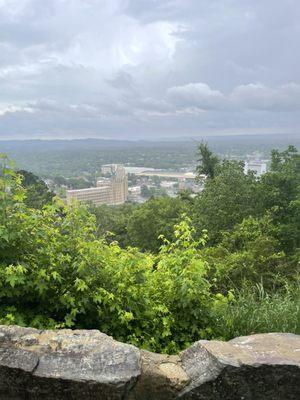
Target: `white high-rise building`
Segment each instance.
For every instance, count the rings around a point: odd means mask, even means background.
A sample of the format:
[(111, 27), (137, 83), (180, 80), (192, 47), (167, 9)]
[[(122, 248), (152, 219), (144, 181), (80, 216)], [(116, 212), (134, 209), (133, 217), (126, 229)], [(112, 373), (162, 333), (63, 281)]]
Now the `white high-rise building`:
[(99, 178), (97, 181), (97, 187), (87, 188), (88, 189), (70, 190), (67, 191), (67, 203), (70, 204), (74, 200), (81, 202), (91, 202), (96, 205), (106, 204), (110, 205), (114, 205), (123, 204), (127, 200), (128, 192), (128, 181), (126, 171), (122, 165), (115, 164), (111, 164), (105, 166), (106, 173), (112, 174), (110, 178)]

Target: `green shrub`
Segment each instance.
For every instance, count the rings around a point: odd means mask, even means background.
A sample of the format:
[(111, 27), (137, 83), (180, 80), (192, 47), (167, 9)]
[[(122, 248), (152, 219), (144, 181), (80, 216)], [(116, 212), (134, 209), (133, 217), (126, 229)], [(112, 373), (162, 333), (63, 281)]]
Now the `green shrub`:
[[(253, 284), (263, 277), (275, 283), (278, 269), (282, 272), (284, 254), (275, 251), (277, 243), (270, 233), (272, 226), (263, 220), (249, 219), (237, 226), (231, 235), (224, 235), (222, 244), (215, 248), (203, 250), (208, 235), (204, 231), (199, 240), (195, 240), (195, 231), (189, 218), (185, 216), (176, 224), (170, 240), (168, 235), (159, 238), (162, 245), (157, 254), (143, 253), (136, 248), (122, 249), (117, 242), (108, 243), (103, 239), (98, 239), (96, 220), (85, 207), (76, 205), (68, 207), (57, 199), (40, 209), (32, 209), (25, 203), (26, 191), (22, 188), (20, 176), (13, 171), (7, 159), (3, 156), (0, 174), (0, 323), (26, 325), (41, 328), (94, 328), (113, 336), (117, 340), (131, 343), (150, 350), (174, 353), (200, 339), (222, 338), (227, 339), (238, 335), (269, 331), (282, 331), (299, 332), (299, 288), (295, 289), (288, 283), (284, 292), (272, 293), (273, 284), (268, 284), (268, 292), (253, 290)], [(233, 293), (231, 289), (240, 284), (246, 276), (249, 289)]]
[(39, 210), (29, 208), (24, 202), (25, 193), (20, 186), (19, 176), (7, 169), (0, 183), (10, 190), (2, 190), (0, 230), (1, 243), (0, 262), (0, 319), (2, 323), (13, 323), (41, 328), (96, 328), (113, 336), (119, 340), (126, 341), (152, 350), (175, 352), (196, 340), (212, 335), (211, 327), (211, 310), (218, 304), (226, 304), (226, 297), (213, 293), (211, 285), (207, 279), (208, 265), (201, 257), (197, 248), (199, 244), (193, 241), (189, 219), (185, 219), (175, 227), (176, 242), (170, 243), (166, 238), (158, 255), (143, 253), (134, 248), (121, 249), (115, 241), (109, 245), (102, 239), (96, 239), (95, 217), (88, 213), (85, 207), (75, 205), (67, 208), (59, 199)]

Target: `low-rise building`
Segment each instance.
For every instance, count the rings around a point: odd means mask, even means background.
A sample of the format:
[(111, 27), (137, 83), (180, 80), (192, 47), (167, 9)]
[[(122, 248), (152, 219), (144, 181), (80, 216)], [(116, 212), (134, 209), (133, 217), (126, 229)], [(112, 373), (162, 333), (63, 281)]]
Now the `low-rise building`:
[(265, 162), (259, 161), (246, 161), (245, 164), (244, 171), (246, 175), (249, 171), (251, 171), (258, 177), (262, 175), (267, 172), (267, 165)]
[(117, 168), (120, 167), (124, 168), (124, 167), (118, 164), (106, 164), (101, 166), (101, 170), (102, 174), (107, 175), (107, 174), (110, 175), (114, 174)]
[(128, 188), (129, 194), (134, 195), (140, 195), (141, 193), (141, 186), (132, 186)]

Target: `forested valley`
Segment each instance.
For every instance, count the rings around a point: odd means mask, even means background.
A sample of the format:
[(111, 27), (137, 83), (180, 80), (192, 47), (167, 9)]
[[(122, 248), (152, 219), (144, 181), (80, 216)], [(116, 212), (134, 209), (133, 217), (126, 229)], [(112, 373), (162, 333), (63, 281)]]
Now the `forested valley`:
[(175, 198), (166, 197), (152, 198), (142, 204), (126, 204), (114, 207), (73, 204), (69, 207), (48, 191), (43, 181), (26, 171), (17, 171), (5, 154), (1, 157), (0, 198), (0, 323), (45, 328), (77, 328), (98, 329), (121, 341), (128, 342), (153, 351), (175, 353), (199, 339), (227, 339), (246, 334), (275, 331), (300, 333), (300, 153), (291, 145), (284, 151), (272, 150), (270, 170), (259, 178), (252, 173), (244, 174), (242, 162), (219, 159), (202, 143), (199, 147), (198, 174), (207, 176), (203, 191), (195, 196), (183, 191)]

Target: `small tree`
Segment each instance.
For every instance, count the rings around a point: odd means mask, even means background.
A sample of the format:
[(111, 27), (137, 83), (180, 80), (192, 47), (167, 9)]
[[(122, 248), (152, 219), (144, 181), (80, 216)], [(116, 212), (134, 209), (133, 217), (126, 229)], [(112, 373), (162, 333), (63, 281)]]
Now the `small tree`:
[(199, 158), (198, 159), (198, 163), (199, 163), (196, 169), (197, 173), (197, 179), (201, 181), (201, 179), (200, 175), (204, 174), (209, 178), (213, 179), (215, 175), (216, 169), (220, 161), (219, 161), (218, 157), (211, 152), (207, 144), (208, 143), (201, 142), (198, 148), (197, 154)]

